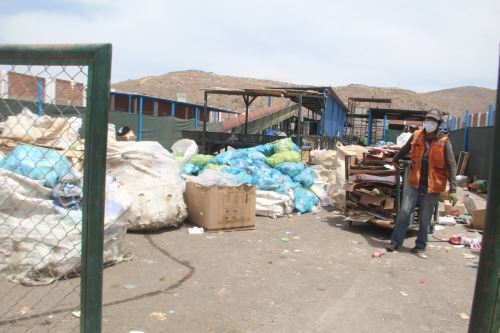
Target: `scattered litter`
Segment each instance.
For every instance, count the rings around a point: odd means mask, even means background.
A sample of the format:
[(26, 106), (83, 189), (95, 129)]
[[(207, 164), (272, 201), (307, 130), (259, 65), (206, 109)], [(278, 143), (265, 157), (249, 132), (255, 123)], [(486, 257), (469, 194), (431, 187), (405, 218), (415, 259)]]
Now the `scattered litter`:
[(400, 291), (400, 294), (403, 296), (407, 297), (408, 295), (406, 292), (402, 291)]
[(461, 239), (461, 244), (467, 247), (469, 247), (473, 249), (481, 249), (482, 241), (482, 236), (479, 232), (475, 232), (471, 235), (467, 234), (462, 236)]
[(167, 319), (167, 317), (165, 313), (159, 312), (153, 312), (149, 314), (150, 317), (154, 319), (163, 321)]
[(475, 262), (467, 262), (466, 266), (473, 268), (478, 268), (479, 262), (477, 261), (473, 261)]
[(464, 245), (454, 245), (454, 248), (464, 248)]
[(336, 227), (342, 228), (343, 226), (344, 228), (344, 224), (338, 223), (337, 222)]
[(449, 239), (449, 243), (450, 243), (454, 245), (460, 245), (461, 243), (461, 236), (459, 235), (452, 235)]
[(321, 217), (320, 216), (316, 216), (316, 219), (321, 219)]
[(434, 227), (435, 231), (437, 231), (444, 230), (445, 228), (445, 227), (441, 225), (437, 225)]
[(455, 225), (456, 223), (455, 218), (453, 216), (449, 216), (450, 215), (446, 216), (442, 216), (438, 217), (438, 223), (442, 225)]
[(429, 246), (428, 244), (429, 248), (434, 248), (435, 246), (436, 245), (429, 244)]
[(424, 259), (427, 259), (428, 257), (426, 254), (422, 253), (417, 253), (417, 256)]
[(418, 282), (421, 284), (426, 284), (428, 282), (426, 278), (425, 277), (421, 277), (423, 278), (420, 278)]
[(477, 257), (474, 255), (465, 253), (463, 254), (465, 258), (466, 259), (474, 259)]
[(357, 241), (352, 241), (353, 244), (361, 244), (361, 242)]
[(138, 287), (136, 286), (131, 284), (127, 284), (122, 286), (126, 289), (133, 289)]
[(31, 311), (31, 308), (27, 307), (24, 307), (20, 309), (19, 313), (24, 315), (25, 314)]
[(300, 237), (298, 236), (295, 236), (291, 238), (295, 239), (300, 239)]
[(460, 313), (460, 317), (465, 320), (468, 320), (469, 318), (469, 316), (465, 313)]
[(204, 232), (204, 231), (203, 227), (190, 227), (192, 228), (188, 228), (188, 233), (191, 234), (203, 234)]
[(74, 317), (80, 318), (81, 314), (81, 312), (79, 311), (73, 311), (72, 314)]
[(289, 238), (287, 237), (282, 237), (281, 240), (283, 242), (288, 242), (289, 240)]
[(281, 253), (285, 254), (289, 252), (289, 250), (283, 250), (283, 252)]
[(175, 314), (175, 311), (171, 310), (170, 309), (169, 314)]
[[(214, 239), (217, 237), (211, 236), (206, 236), (207, 239)], [(259, 239), (259, 241), (260, 241), (260, 240)]]
[(299, 249), (295, 249), (294, 252), (296, 253), (301, 252), (303, 251)]
[(376, 251), (374, 252), (373, 252), (371, 256), (373, 257), (371, 258), (377, 258), (382, 256), (386, 253), (383, 251)]

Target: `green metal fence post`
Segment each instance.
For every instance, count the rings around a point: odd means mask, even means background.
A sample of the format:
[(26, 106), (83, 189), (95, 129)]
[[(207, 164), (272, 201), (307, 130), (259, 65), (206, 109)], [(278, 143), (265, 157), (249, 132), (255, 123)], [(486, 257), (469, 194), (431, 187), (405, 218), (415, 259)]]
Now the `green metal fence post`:
[(89, 66), (89, 86), (87, 100), (87, 108), (85, 114), (85, 150), (84, 181), (83, 194), (85, 198), (82, 211), (82, 258), (81, 299), (81, 312), (80, 331), (84, 333), (101, 333), (102, 301), (103, 242), (104, 223), (106, 159), (107, 131), (110, 84), (111, 60), (112, 48), (111, 44), (103, 44), (92, 47), (94, 56)]
[[(500, 332), (500, 219), (500, 175), (496, 169), (500, 164), (500, 117), (496, 117), (494, 128), (494, 146), (492, 163), (490, 167), (490, 181), (488, 191), (488, 197), (485, 227), (480, 258), (470, 321), (469, 326), (469, 332)], [(499, 73), (497, 96), (497, 108), (500, 104), (500, 95), (498, 89), (500, 89), (500, 68)]]

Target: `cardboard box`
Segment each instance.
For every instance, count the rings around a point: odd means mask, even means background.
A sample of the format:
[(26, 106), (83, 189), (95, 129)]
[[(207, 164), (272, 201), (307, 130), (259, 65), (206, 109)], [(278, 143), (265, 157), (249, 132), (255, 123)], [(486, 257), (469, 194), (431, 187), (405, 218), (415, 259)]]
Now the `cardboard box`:
[(237, 187), (205, 186), (188, 181), (186, 185), (185, 197), (188, 211), (188, 220), (193, 223), (203, 227), (207, 230), (242, 229), (251, 228), (255, 227), (256, 199), (256, 190), (254, 186), (242, 185)]
[(487, 209), (480, 209), (472, 212), (471, 226), (475, 229), (478, 229), (483, 230), (485, 226), (486, 210)]
[(459, 202), (454, 206), (452, 206), (452, 204), (449, 200), (445, 200), (444, 202), (445, 208), (445, 215), (450, 215), (450, 212), (452, 208), (456, 208), (460, 211), (459, 215), (464, 215), (466, 212), (466, 208), (464, 204), (464, 203)]

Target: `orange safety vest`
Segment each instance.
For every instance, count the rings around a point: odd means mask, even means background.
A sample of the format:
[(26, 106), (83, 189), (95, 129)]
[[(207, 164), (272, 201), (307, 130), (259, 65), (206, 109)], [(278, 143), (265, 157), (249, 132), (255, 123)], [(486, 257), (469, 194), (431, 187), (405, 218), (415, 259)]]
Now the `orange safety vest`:
[[(433, 139), (428, 156), (428, 193), (439, 193), (445, 191), (448, 178), (448, 173), (445, 154), (445, 144), (449, 137), (445, 136), (439, 139)], [(425, 150), (425, 135), (421, 129), (414, 132), (413, 140), (411, 144), (411, 162), (410, 171), (408, 175), (408, 181), (414, 188), (418, 189), (420, 182), (422, 160)]]

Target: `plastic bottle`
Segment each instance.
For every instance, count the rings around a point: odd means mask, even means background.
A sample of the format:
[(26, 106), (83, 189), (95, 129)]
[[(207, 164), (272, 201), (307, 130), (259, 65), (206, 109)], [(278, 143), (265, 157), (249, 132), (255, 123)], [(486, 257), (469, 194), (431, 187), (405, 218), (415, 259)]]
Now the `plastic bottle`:
[(384, 255), (384, 252), (382, 251), (374, 251), (376, 252), (372, 253), (372, 258), (376, 258), (380, 257)]

